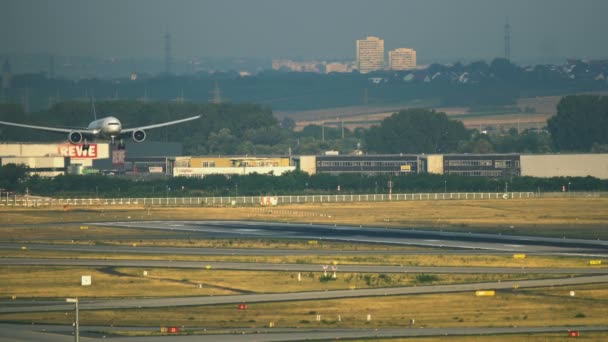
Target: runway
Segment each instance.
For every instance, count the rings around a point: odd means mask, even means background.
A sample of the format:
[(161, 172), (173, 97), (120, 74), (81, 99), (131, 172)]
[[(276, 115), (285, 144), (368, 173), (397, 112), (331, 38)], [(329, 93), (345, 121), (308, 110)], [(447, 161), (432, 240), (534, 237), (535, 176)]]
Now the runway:
[(96, 222), (87, 224), (98, 226), (148, 229), (195, 233), (197, 237), (218, 238), (298, 239), (309, 240), (324, 240), (369, 243), (462, 249), (501, 252), (522, 253), (548, 253), (556, 255), (608, 256), (608, 241), (564, 238), (535, 237), (525, 236), (466, 233), (390, 228), (375, 228), (344, 226), (315, 225), (280, 223), (272, 223), (241, 221), (135, 221), (131, 222)]

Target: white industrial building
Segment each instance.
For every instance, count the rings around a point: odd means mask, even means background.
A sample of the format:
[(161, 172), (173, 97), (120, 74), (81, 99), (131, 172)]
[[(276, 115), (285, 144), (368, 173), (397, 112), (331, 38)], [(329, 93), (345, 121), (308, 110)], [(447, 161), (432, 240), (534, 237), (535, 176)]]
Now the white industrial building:
[(88, 150), (84, 149), (82, 144), (78, 145), (67, 143), (2, 143), (0, 146), (0, 165), (15, 164), (21, 164), (25, 165), (31, 169), (31, 173), (43, 176), (54, 176), (66, 173), (71, 164), (72, 166), (79, 165), (76, 169), (81, 170), (84, 168), (93, 166), (93, 161), (100, 159), (108, 159), (110, 156), (110, 146), (106, 143), (90, 143)]
[(544, 155), (521, 155), (521, 175), (525, 176), (540, 177), (544, 178), (551, 177), (585, 177), (589, 176), (601, 179), (608, 179), (608, 154), (548, 154)]

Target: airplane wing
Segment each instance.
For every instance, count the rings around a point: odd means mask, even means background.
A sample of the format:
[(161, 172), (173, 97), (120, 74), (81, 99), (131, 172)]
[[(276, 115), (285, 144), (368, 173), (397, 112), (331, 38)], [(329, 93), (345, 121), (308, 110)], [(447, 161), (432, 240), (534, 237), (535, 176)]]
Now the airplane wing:
[(10, 122), (0, 121), (0, 124), (3, 125), (40, 130), (50, 132), (57, 132), (64, 133), (79, 132), (83, 134), (97, 134), (97, 131), (88, 129), (84, 129), (72, 128), (74, 129), (66, 128), (60, 128), (44, 126), (40, 126), (23, 124)]
[(150, 129), (155, 128), (168, 126), (177, 124), (194, 120), (198, 119), (202, 116), (198, 115), (196, 116), (190, 117), (173, 121), (144, 126), (133, 128), (122, 129), (120, 133), (132, 133), (133, 131)]

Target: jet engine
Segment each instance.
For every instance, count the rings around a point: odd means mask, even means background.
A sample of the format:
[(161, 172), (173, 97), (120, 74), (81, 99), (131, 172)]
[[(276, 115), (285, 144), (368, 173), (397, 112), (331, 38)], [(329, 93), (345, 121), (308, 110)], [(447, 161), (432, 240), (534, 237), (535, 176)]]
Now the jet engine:
[(146, 135), (145, 131), (141, 130), (136, 130), (132, 132), (132, 137), (134, 141), (139, 143), (144, 141), (146, 139)]
[(74, 144), (78, 144), (82, 142), (83, 141), (83, 137), (82, 133), (75, 131), (74, 132), (70, 132), (68, 135), (68, 139), (70, 143)]

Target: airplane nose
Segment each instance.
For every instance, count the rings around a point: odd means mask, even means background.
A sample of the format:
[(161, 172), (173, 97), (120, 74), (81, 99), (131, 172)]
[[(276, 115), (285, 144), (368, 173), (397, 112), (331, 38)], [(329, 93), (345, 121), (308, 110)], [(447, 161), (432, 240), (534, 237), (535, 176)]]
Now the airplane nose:
[(118, 123), (118, 125), (114, 125), (110, 126), (110, 132), (113, 133), (120, 133), (121, 129), (121, 127)]

